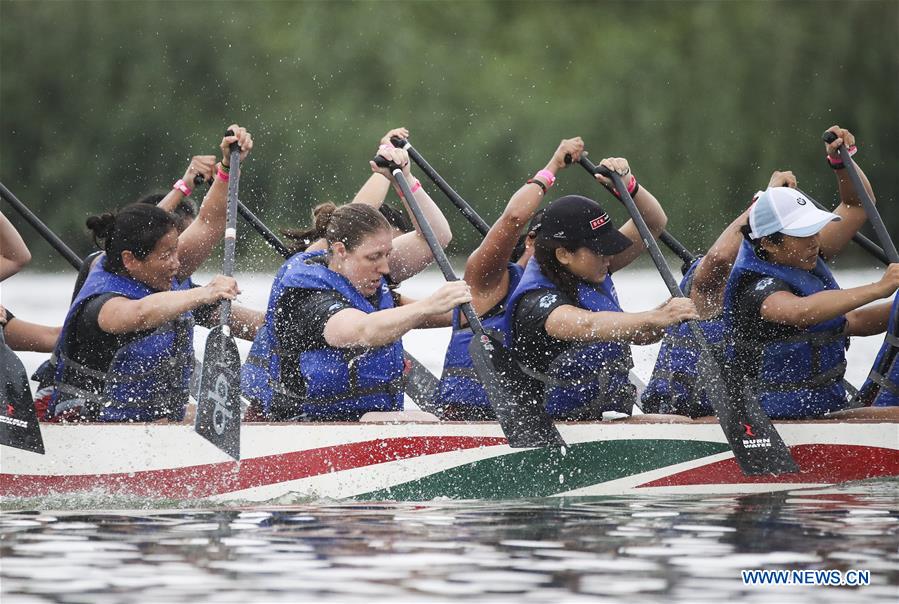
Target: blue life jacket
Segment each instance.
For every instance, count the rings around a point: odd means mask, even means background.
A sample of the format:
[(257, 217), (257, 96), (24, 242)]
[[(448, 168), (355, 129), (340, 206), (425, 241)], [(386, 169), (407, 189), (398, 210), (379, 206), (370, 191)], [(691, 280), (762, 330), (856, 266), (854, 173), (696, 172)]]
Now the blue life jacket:
[[(749, 241), (744, 241), (725, 287), (724, 310), (725, 332), (728, 359), (756, 359), (758, 363), (758, 374), (753, 376), (750, 386), (759, 397), (762, 407), (770, 417), (777, 419), (798, 419), (818, 416), (847, 407), (846, 393), (842, 381), (846, 366), (845, 352), (848, 339), (843, 333), (846, 321), (842, 315), (807, 328), (798, 334), (769, 342), (742, 341), (734, 330), (733, 315), (735, 290), (743, 275), (750, 272), (779, 279), (787, 283), (795, 295), (805, 297), (822, 291), (840, 289), (826, 264), (819, 258), (816, 267), (811, 271), (776, 264), (759, 259)], [(745, 375), (752, 370), (738, 363), (730, 363), (730, 368)]]
[(897, 294), (892, 305), (890, 317), (884, 341), (877, 355), (871, 372), (859, 392), (859, 396), (864, 400), (873, 398), (871, 404), (878, 407), (893, 406), (899, 406), (899, 294)]
[[(107, 272), (104, 257), (91, 271), (68, 311), (54, 354), (58, 361), (55, 374), (56, 388), (49, 405), (49, 415), (56, 415), (80, 406), (82, 416), (92, 421), (151, 421), (165, 418), (175, 420), (183, 419), (188, 397), (188, 386), (193, 365), (193, 315), (188, 312), (119, 348), (106, 371), (98, 371), (78, 363), (70, 353), (79, 344), (73, 337), (73, 323), (78, 312), (88, 300), (102, 294), (112, 293), (136, 300), (158, 292), (130, 277)], [(190, 280), (180, 282), (173, 280), (172, 291), (190, 288)]]
[[(523, 372), (542, 384), (543, 397), (548, 413), (557, 419), (598, 419), (604, 411), (617, 411), (629, 414), (635, 401), (636, 390), (629, 380), (629, 372), (633, 365), (629, 344), (618, 342), (598, 342), (586, 344), (571, 342), (567, 349), (552, 360), (545, 373), (526, 365), (521, 355), (514, 350), (515, 324), (515, 310), (520, 299), (529, 292), (546, 289), (559, 290), (542, 272), (536, 260), (531, 258), (522, 277), (509, 299), (505, 315), (506, 344), (512, 351)], [(577, 306), (595, 312), (605, 311), (622, 312), (611, 275), (607, 275), (601, 284), (594, 285), (581, 282), (578, 286)]]
[(278, 300), (283, 292), (282, 280), (285, 272), (298, 262), (301, 254), (295, 254), (282, 264), (274, 278), (268, 303), (264, 324), (258, 329), (253, 341), (246, 361), (241, 368), (241, 389), (243, 396), (258, 404), (259, 408), (267, 414), (271, 404), (273, 390), (269, 380), (270, 363), (276, 363), (280, 372), (279, 360), (272, 360), (276, 346), (274, 338), (273, 319)]
[[(460, 327), (460, 312), (457, 307), (453, 312), (452, 334), (445, 358), (444, 366), (436, 396), (436, 403), (441, 407), (451, 404), (458, 407), (477, 407), (485, 409), (491, 408), (487, 395), (474, 370), (468, 347), (473, 335), (470, 326)], [(481, 318), (484, 329), (496, 334), (500, 341), (504, 340), (505, 308), (510, 296), (521, 279), (524, 269), (515, 263), (509, 263), (507, 268), (509, 275), (509, 289), (503, 300)]]
[[(715, 414), (704, 388), (697, 388), (698, 366), (701, 350), (687, 323), (684, 322), (667, 327), (651, 378), (641, 397), (644, 413), (672, 413), (697, 417)], [(719, 357), (723, 351), (724, 320), (720, 317), (698, 322), (714, 354)], [(685, 295), (689, 295), (696, 269), (702, 257), (701, 256), (693, 262), (679, 285)]]
[[(393, 297), (385, 279), (381, 281), (377, 306), (373, 306), (345, 277), (326, 267), (326, 251), (296, 254), (282, 266), (273, 284), (263, 327), (257, 333), (242, 375), (242, 387), (245, 395), (261, 402), (265, 415), (278, 419), (300, 419), (319, 420), (334, 419), (355, 420), (370, 411), (394, 411), (403, 409), (403, 350), (401, 341), (371, 349), (326, 347), (301, 353), (297, 359), (283, 359), (275, 328), (275, 311), (281, 296), (289, 288), (336, 291), (349, 301), (354, 308), (369, 313), (394, 307)], [(297, 363), (304, 387), (303, 392), (293, 392), (283, 383), (281, 363)]]

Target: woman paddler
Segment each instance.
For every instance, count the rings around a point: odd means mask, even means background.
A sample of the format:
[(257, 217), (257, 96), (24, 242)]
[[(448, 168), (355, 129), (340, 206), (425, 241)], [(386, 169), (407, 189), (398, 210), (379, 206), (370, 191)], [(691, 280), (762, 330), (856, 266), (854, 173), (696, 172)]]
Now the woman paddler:
[(877, 355), (873, 366), (866, 381), (858, 393), (859, 399), (863, 404), (875, 407), (899, 407), (899, 294), (895, 294), (890, 312), (888, 325), (883, 343)]
[[(279, 421), (355, 421), (369, 411), (402, 411), (404, 362), (401, 336), (414, 328), (449, 325), (451, 309), (472, 299), (468, 286), (464, 281), (449, 282), (424, 300), (412, 301), (390, 288), (389, 281), (397, 283), (423, 269), (433, 259), (420, 230), (395, 238), (389, 223), (375, 207), (360, 203), (351, 203), (336, 209), (332, 203), (318, 206), (315, 213), (316, 235), (325, 239), (328, 249), (295, 254), (281, 267), (273, 283), (263, 328), (257, 335), (242, 374), (242, 390), (253, 406), (259, 405), (268, 419)], [(444, 245), (449, 242), (449, 225), (420, 185), (412, 185), (413, 194)], [(410, 179), (408, 156), (404, 150), (382, 147), (378, 153), (403, 167), (406, 178)], [(390, 179), (390, 171), (372, 166)]]
[[(630, 414), (637, 392), (628, 377), (632, 364), (629, 344), (650, 344), (661, 339), (665, 327), (698, 316), (689, 298), (675, 298), (650, 311), (631, 313), (622, 311), (611, 275), (637, 259), (644, 247), (636, 227), (630, 220), (618, 231), (609, 216), (598, 203), (585, 197), (570, 195), (553, 201), (544, 211), (534, 244), (534, 255), (509, 300), (505, 314), (507, 342), (523, 371), (532, 377), (529, 395), (545, 402), (548, 412), (557, 419), (582, 420), (601, 419), (604, 411)], [(653, 234), (658, 235), (665, 227), (667, 217), (654, 196), (638, 184), (624, 158), (604, 159), (600, 164), (621, 174)], [(612, 186), (608, 178), (596, 176), (605, 186)]]
[[(239, 292), (234, 278), (218, 275), (203, 287), (191, 287), (189, 277), (209, 255), (224, 233), (228, 182), (229, 145), (237, 141), (244, 159), (252, 147), (252, 138), (245, 129), (232, 124), (234, 134), (221, 140), (223, 159), (195, 222), (179, 235), (177, 217), (156, 206), (136, 202), (116, 212), (88, 218), (87, 223), (104, 254), (89, 275), (69, 309), (57, 347), (56, 389), (49, 404), (49, 414), (57, 419), (97, 421), (151, 421), (161, 419), (182, 420), (188, 400), (188, 384), (193, 362), (193, 310), (225, 298), (234, 299)], [(239, 322), (239, 312), (233, 318)]]
[[(559, 171), (566, 167), (565, 156), (570, 155), (574, 162), (578, 161), (584, 145), (580, 137), (562, 141), (547, 164), (522, 186), (511, 198), (499, 219), (492, 225), (481, 244), (468, 258), (464, 279), (471, 287), (474, 309), (481, 318), (485, 328), (499, 334), (502, 341), (505, 337), (503, 329), (505, 309), (508, 298), (519, 282), (528, 262), (533, 255), (533, 243), (539, 218), (535, 213), (548, 189), (552, 186)], [(435, 402), (443, 411), (442, 418), (448, 420), (484, 420), (493, 418), (494, 414), (486, 394), (475, 373), (468, 349), (472, 334), (463, 315), (456, 308), (453, 312), (453, 331), (447, 351)], [(523, 237), (522, 229), (532, 220)]]
[[(701, 350), (687, 322), (667, 327), (656, 361), (651, 378), (641, 396), (642, 410), (646, 413), (676, 414), (696, 417), (714, 414), (706, 390), (702, 388), (698, 369)], [(747, 221), (749, 208), (727, 227), (705, 254), (684, 265), (684, 276), (680, 283), (681, 290), (693, 300), (700, 318), (699, 324), (714, 353), (722, 360), (724, 341), (723, 301), (726, 282), (743, 240), (741, 228)], [(796, 177), (789, 171), (775, 171), (769, 181), (768, 187), (786, 186), (797, 187)]]
[[(845, 353), (849, 336), (882, 334), (887, 324), (890, 304), (860, 308), (873, 301), (891, 296), (899, 286), (899, 264), (891, 264), (878, 282), (845, 290), (840, 288), (825, 261), (836, 256), (866, 219), (865, 212), (836, 152), (844, 142), (849, 150), (855, 146), (852, 133), (833, 125), (837, 139), (826, 146), (827, 158), (837, 175), (841, 201), (834, 213), (818, 210), (808, 198), (792, 188), (774, 187), (760, 193), (750, 209), (748, 224), (742, 228), (745, 237), (725, 288), (724, 315), (729, 373), (745, 378), (770, 417), (778, 419), (800, 419), (820, 416), (847, 407), (846, 392), (842, 382), (846, 365)], [(873, 199), (867, 177), (859, 170), (864, 185)]]

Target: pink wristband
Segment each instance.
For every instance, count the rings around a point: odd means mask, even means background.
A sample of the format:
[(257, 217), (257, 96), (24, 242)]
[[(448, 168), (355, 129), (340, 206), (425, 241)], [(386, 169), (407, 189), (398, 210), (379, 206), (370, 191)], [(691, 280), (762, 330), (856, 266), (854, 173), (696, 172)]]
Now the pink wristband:
[(179, 179), (173, 184), (173, 188), (178, 190), (182, 192), (186, 196), (190, 196), (193, 190), (187, 185), (183, 179)]
[(556, 179), (556, 177), (553, 173), (546, 169), (542, 169), (535, 174), (535, 177), (540, 177), (545, 180), (547, 184), (547, 188), (552, 187)]
[[(417, 178), (414, 183), (411, 187), (410, 190), (413, 194), (418, 191), (422, 187), (420, 182)], [(398, 195), (401, 199), (405, 199), (402, 190), (396, 185), (396, 190)]]
[(223, 171), (221, 167), (219, 167), (217, 172), (217, 176), (221, 181), (226, 182), (229, 180), (229, 173)]
[(636, 188), (637, 184), (636, 177), (632, 174), (631, 173), (631, 178), (626, 188), (629, 194), (633, 194)]

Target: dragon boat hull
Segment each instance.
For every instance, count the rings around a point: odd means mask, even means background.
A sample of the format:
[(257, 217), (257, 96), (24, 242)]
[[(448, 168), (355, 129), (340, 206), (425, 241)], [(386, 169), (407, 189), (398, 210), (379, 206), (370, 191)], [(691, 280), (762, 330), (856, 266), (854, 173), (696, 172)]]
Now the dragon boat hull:
[(242, 428), (242, 459), (237, 463), (199, 436), (187, 425), (106, 424), (98, 425), (42, 425), (46, 455), (0, 446), (0, 497), (39, 497), (90, 492), (176, 500), (272, 501), (291, 496), (365, 500), (504, 499), (532, 497), (649, 494), (749, 493), (824, 486), (860, 479), (899, 477), (899, 423), (876, 421), (777, 422), (777, 427), (801, 468), (800, 474), (747, 477), (741, 473), (718, 424), (606, 423), (559, 423), (560, 432), (569, 445), (563, 449), (511, 449), (496, 423), (467, 423), (245, 424)]

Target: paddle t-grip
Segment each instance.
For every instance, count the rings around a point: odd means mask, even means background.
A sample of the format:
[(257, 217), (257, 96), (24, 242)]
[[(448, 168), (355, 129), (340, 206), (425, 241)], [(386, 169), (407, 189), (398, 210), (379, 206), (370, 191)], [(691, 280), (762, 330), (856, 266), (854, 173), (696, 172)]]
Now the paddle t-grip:
[(579, 162), (587, 171), (594, 175), (599, 174), (606, 177), (611, 178), (612, 172), (606, 167), (602, 165), (594, 165), (586, 155), (582, 155)]
[(829, 144), (836, 140), (837, 139), (837, 135), (833, 132), (828, 130), (824, 134), (822, 138), (825, 143)]
[(383, 168), (387, 168), (391, 171), (398, 169), (402, 170), (402, 167), (391, 160), (377, 154), (372, 160), (376, 166)]
[(397, 136), (391, 136), (390, 139), (391, 144), (396, 148), (404, 149), (408, 144), (407, 140)]
[(573, 161), (572, 155), (570, 153), (566, 153), (564, 158), (564, 162), (566, 165), (570, 165)]

